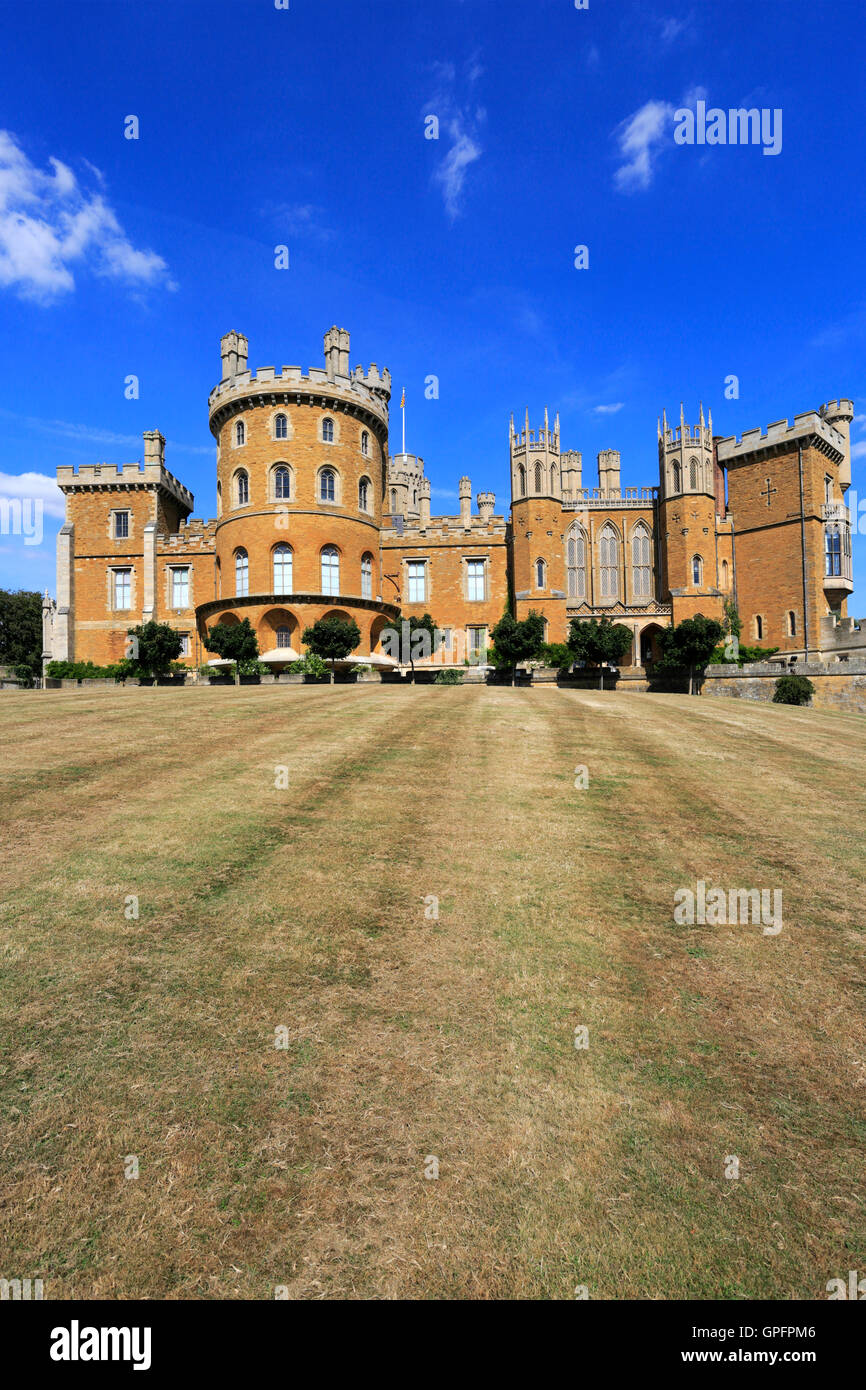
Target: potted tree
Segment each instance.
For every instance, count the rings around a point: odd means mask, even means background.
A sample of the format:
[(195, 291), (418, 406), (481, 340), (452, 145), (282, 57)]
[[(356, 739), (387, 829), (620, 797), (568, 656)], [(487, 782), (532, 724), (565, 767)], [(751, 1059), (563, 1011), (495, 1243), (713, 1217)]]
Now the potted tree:
[(337, 616), (333, 616), (320, 619), (305, 629), (302, 635), (302, 640), (314, 656), (331, 663), (331, 676), (333, 677), (336, 662), (345, 660), (360, 643), (361, 634), (357, 624), (353, 619), (344, 619)]
[(207, 649), (216, 653), (218, 657), (235, 663), (235, 683), (259, 683), (259, 671), (249, 670), (249, 674), (241, 676), (245, 663), (256, 663), (259, 654), (257, 639), (248, 619), (244, 618), (241, 622), (229, 624), (217, 624), (209, 630), (206, 640)]
[(493, 646), (492, 650), (495, 667), (506, 674), (511, 684), (532, 684), (532, 672), (517, 672), (518, 663), (537, 658), (544, 643), (544, 620), (538, 612), (532, 609), (525, 619), (517, 621), (511, 613), (506, 612), (492, 631)]

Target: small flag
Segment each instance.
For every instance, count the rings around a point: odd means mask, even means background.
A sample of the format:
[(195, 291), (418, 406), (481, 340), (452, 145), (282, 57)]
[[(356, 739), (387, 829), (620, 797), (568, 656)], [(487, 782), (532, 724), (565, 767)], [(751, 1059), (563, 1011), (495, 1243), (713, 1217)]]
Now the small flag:
[(405, 408), (405, 387), (402, 393), (401, 401), (400, 406), (401, 404), (401, 409)]

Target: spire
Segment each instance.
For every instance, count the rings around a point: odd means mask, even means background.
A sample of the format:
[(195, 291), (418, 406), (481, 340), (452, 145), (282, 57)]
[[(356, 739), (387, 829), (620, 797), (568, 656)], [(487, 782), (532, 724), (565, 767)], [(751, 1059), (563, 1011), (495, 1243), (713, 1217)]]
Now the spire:
[(525, 417), (525, 443), (528, 449), (530, 431), (529, 418), (529, 411), (527, 406)]
[(663, 408), (663, 423), (664, 437), (666, 438), (668, 431), (668, 426), (666, 416), (666, 410), (667, 409)]
[(681, 402), (681, 439), (684, 439), (685, 435), (685, 426), (684, 409), (683, 402)]
[(710, 438), (712, 442), (713, 433), (712, 420), (712, 413), (710, 408), (709, 413), (708, 426)]
[(703, 437), (705, 426), (703, 407), (702, 400), (700, 406), (700, 421), (701, 437)]
[(661, 421), (660, 417), (657, 417), (657, 422), (658, 440), (662, 440)]

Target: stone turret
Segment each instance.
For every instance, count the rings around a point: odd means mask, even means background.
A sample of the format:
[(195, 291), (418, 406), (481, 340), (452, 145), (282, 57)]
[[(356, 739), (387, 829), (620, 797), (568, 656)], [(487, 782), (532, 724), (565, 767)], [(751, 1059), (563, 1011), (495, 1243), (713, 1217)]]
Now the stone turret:
[(837, 430), (844, 440), (844, 460), (839, 467), (839, 479), (840, 487), (843, 492), (850, 488), (851, 480), (850, 425), (854, 417), (854, 409), (852, 400), (843, 398), (837, 401), (833, 401), (821, 406), (819, 414), (828, 424)]
[(599, 488), (602, 493), (615, 496), (619, 494), (621, 489), (620, 482), (621, 457), (619, 451), (612, 449), (600, 451), (597, 457), (598, 467)]
[(222, 337), (221, 342), (222, 380), (226, 380), (246, 371), (248, 358), (248, 341), (246, 337), (233, 330)]
[(429, 480), (425, 478), (421, 478), (418, 485), (419, 505), (419, 525), (423, 528), (429, 527), (431, 518), (431, 485)]
[(330, 381), (334, 381), (337, 376), (349, 378), (350, 372), (349, 364), (350, 358), (350, 332), (333, 326), (324, 336), (324, 348), (327, 376)]
[(476, 500), (479, 516), (485, 524), (489, 523), (493, 515), (495, 503), (495, 494), (491, 492), (481, 492), (477, 494)]
[(513, 415), (510, 426), (510, 452), (512, 501), (531, 496), (561, 497), (560, 466), (560, 426), (558, 413), (551, 430), (548, 411), (545, 407), (543, 428), (537, 432), (530, 429), (528, 409), (525, 416), (525, 428), (523, 433), (515, 433)]

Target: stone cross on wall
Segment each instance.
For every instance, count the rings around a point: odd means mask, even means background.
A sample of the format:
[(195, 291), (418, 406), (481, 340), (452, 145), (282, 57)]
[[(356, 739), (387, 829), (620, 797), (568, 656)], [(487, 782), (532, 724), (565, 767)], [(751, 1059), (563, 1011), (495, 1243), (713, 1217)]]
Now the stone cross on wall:
[(778, 491), (775, 487), (770, 487), (770, 480), (769, 476), (766, 480), (766, 491), (759, 494), (763, 497), (766, 497), (767, 507), (769, 508), (771, 504), (771, 496)]

